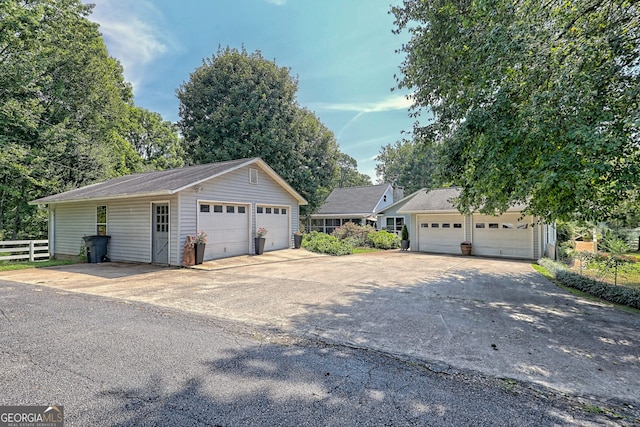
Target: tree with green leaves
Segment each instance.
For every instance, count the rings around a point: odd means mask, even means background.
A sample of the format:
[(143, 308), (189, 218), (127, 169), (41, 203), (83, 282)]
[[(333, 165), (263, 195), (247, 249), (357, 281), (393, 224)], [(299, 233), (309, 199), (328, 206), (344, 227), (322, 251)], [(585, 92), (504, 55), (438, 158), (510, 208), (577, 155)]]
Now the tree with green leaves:
[(437, 187), (439, 182), (436, 176), (436, 166), (437, 160), (433, 144), (414, 140), (405, 140), (384, 146), (376, 158), (376, 173), (380, 181), (391, 184), (404, 189), (405, 194), (410, 194), (422, 188), (432, 188)]
[(297, 80), (290, 75), (288, 68), (280, 67), (273, 61), (265, 60), (259, 51), (252, 53), (227, 47), (220, 50), (192, 73), (189, 80), (181, 85), (177, 92), (180, 103), (180, 117), (179, 126), (183, 136), (186, 156), (193, 163), (204, 163), (242, 158), (260, 157), (310, 202), (305, 211), (312, 211), (321, 201), (334, 177), (339, 149), (332, 132), (323, 125), (313, 113), (299, 106), (296, 100)]
[(431, 123), (417, 124), (420, 131), (440, 143), (440, 166), (445, 180), (463, 187), (456, 205), (462, 211), (479, 210), (492, 213), (505, 211), (512, 203), (527, 203), (529, 213), (551, 220), (558, 218), (606, 219), (621, 200), (627, 199), (638, 189), (640, 172), (639, 100), (640, 96), (640, 14), (636, 3), (629, 0), (587, 0), (583, 1), (489, 0), (466, 1), (450, 0), (405, 0), (402, 5), (392, 8), (398, 31), (408, 31), (412, 39), (401, 48), (406, 54), (398, 87), (413, 90), (414, 115), (419, 117), (422, 109), (430, 109), (435, 117)]
[(180, 167), (184, 166), (184, 156), (183, 147), (178, 134), (177, 125), (164, 120), (160, 114), (138, 107), (130, 105), (128, 109), (129, 113), (127, 119), (123, 124), (122, 133), (127, 141), (141, 157), (146, 169), (153, 170)]
[(337, 166), (338, 170), (336, 176), (337, 181), (335, 187), (341, 188), (346, 187), (363, 186), (372, 185), (371, 179), (368, 175), (358, 172), (357, 160), (345, 153), (339, 153), (337, 161)]
[[(124, 81), (122, 67), (117, 60), (109, 56), (97, 25), (88, 20), (92, 7), (82, 4), (80, 0), (0, 0), (0, 239), (42, 237), (47, 231), (47, 212), (28, 205), (29, 200), (147, 168), (148, 159), (156, 168), (162, 166), (150, 158), (143, 158), (129, 140), (135, 132), (141, 134), (145, 124), (136, 123), (137, 130), (131, 128), (134, 107), (131, 86)], [(154, 129), (167, 125), (159, 123)]]

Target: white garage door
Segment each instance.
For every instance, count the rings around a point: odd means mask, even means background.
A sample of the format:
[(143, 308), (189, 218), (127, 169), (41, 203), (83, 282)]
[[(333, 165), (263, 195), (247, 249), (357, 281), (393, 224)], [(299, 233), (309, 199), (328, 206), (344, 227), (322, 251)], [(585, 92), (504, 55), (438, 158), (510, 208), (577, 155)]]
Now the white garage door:
[(532, 217), (526, 217), (519, 220), (520, 213), (510, 214), (508, 213), (498, 217), (483, 215), (473, 215), (473, 253), (477, 255), (516, 258), (533, 259), (533, 236)]
[(204, 260), (208, 260), (233, 256), (248, 254), (250, 250), (249, 211), (249, 206), (241, 204), (221, 203), (209, 203), (201, 202), (199, 208), (199, 226), (198, 231), (205, 231), (208, 235), (205, 249)]
[(451, 214), (453, 215), (418, 215), (417, 220), (419, 229), (418, 230), (419, 243), (418, 250), (425, 252), (460, 254), (460, 245), (464, 240), (464, 217), (460, 215)]
[(269, 231), (265, 236), (265, 251), (289, 248), (291, 246), (290, 223), (290, 209), (287, 207), (263, 205), (258, 205), (256, 209), (256, 224), (257, 228), (264, 228)]

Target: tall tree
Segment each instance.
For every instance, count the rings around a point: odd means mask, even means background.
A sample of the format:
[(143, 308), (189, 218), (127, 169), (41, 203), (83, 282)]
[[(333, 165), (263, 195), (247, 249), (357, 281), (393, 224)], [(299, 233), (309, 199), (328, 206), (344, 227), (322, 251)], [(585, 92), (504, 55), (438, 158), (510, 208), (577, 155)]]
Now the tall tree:
[(335, 186), (340, 188), (344, 187), (365, 186), (372, 184), (371, 179), (368, 175), (360, 173), (357, 169), (358, 167), (357, 160), (345, 153), (340, 153), (337, 162), (337, 166), (338, 170), (336, 175), (337, 181)]
[(260, 156), (310, 202), (306, 210), (314, 210), (320, 201), (316, 189), (329, 186), (335, 172), (336, 161), (339, 150), (333, 134), (323, 125), (313, 113), (299, 106), (296, 100), (297, 80), (289, 74), (289, 69), (278, 66), (275, 62), (264, 59), (259, 51), (252, 53), (227, 47), (220, 50), (191, 74), (188, 82), (183, 83), (177, 92), (180, 103), (180, 129), (184, 138), (185, 152), (191, 163), (202, 163)]
[(406, 55), (398, 86), (414, 90), (414, 115), (419, 116), (422, 108), (430, 108), (436, 116), (432, 123), (419, 125), (442, 144), (441, 166), (446, 179), (464, 188), (456, 205), (464, 212), (480, 208), (484, 212), (504, 211), (513, 202), (528, 203), (530, 213), (547, 219), (564, 218), (605, 219), (619, 202), (638, 189), (640, 172), (639, 141), (640, 16), (636, 3), (628, 0), (545, 1), (525, 0), (427, 0), (423, 1), (405, 0), (401, 6), (392, 8), (398, 31), (409, 30), (412, 39), (402, 48)]
[(5, 0), (0, 2), (0, 238), (39, 237), (46, 234), (46, 213), (28, 205), (28, 201), (44, 195), (66, 190), (100, 180), (143, 169), (145, 162), (126, 138), (130, 110), (133, 106), (131, 86), (124, 81), (122, 68), (118, 61), (109, 56), (96, 24), (87, 20), (92, 8), (76, 0)]
[(383, 147), (377, 157), (376, 174), (381, 182), (385, 182), (404, 189), (405, 194), (412, 193), (422, 188), (434, 188), (439, 182), (436, 176), (436, 155), (434, 147), (431, 143), (412, 140), (404, 140)]
[(176, 125), (163, 119), (160, 114), (138, 107), (131, 105), (128, 109), (127, 121), (123, 123), (122, 133), (124, 137), (141, 157), (146, 169), (165, 169), (184, 166), (183, 150)]

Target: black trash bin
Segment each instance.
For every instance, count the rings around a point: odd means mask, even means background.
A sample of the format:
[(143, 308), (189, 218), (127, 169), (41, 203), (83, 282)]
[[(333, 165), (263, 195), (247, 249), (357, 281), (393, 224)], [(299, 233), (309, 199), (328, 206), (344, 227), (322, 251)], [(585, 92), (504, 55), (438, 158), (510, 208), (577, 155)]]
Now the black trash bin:
[(87, 249), (87, 262), (94, 263), (100, 263), (107, 254), (107, 250), (108, 242), (111, 236), (92, 235), (94, 236), (84, 236), (85, 245)]

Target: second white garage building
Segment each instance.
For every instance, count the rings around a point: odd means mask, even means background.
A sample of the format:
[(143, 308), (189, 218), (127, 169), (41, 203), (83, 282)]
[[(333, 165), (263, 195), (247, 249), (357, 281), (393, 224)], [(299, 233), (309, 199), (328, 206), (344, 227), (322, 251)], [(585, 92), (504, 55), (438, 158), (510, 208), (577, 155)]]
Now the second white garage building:
[(460, 194), (460, 188), (442, 188), (430, 190), (420, 190), (386, 208), (378, 215), (384, 217), (381, 223), (385, 222), (385, 218), (393, 218), (396, 222), (401, 220), (406, 223), (409, 230), (412, 251), (452, 254), (461, 254), (460, 246), (463, 241), (472, 243), (472, 255), (526, 259), (538, 259), (544, 255), (552, 257), (555, 249), (555, 226), (540, 222), (538, 218), (522, 215), (523, 206), (512, 207), (502, 215), (496, 216), (475, 213), (471, 215), (460, 215), (451, 201)]
[(186, 237), (203, 231), (208, 235), (205, 250), (204, 261), (214, 259), (255, 253), (254, 240), (257, 228), (263, 227), (268, 230), (264, 250), (269, 251), (289, 248), (292, 244), (293, 232), (299, 228), (299, 206), (307, 204), (306, 200), (259, 157), (199, 165), (176, 169), (135, 174), (120, 177), (36, 200), (31, 203), (48, 206), (49, 215), (49, 248), (55, 258), (75, 258), (83, 249), (83, 237), (91, 235), (109, 235), (108, 256), (111, 260), (175, 265), (180, 266)]

